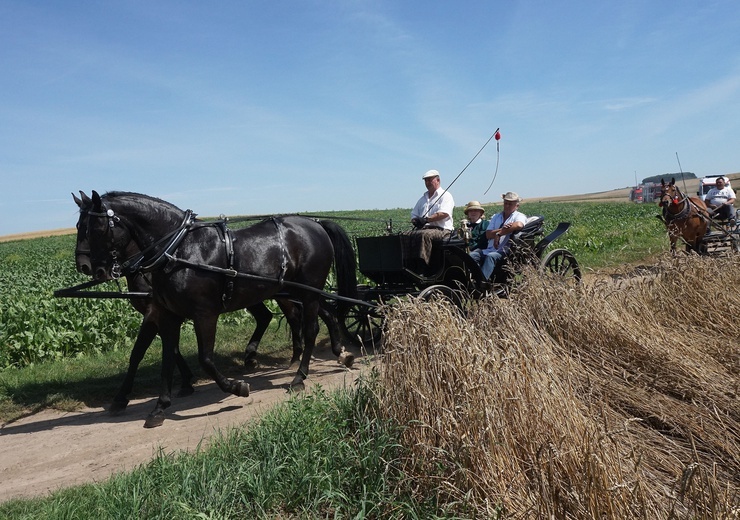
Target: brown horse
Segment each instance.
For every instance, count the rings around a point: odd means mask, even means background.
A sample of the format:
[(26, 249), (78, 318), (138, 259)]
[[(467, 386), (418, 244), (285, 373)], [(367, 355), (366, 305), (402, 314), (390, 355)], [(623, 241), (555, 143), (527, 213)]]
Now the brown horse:
[(708, 229), (709, 214), (706, 205), (700, 198), (685, 196), (675, 184), (675, 178), (672, 178), (668, 185), (661, 179), (662, 188), (659, 205), (662, 209), (662, 219), (667, 228), (671, 246), (671, 252), (675, 252), (677, 239), (681, 238), (686, 245), (686, 251), (702, 252), (702, 246), (703, 238)]

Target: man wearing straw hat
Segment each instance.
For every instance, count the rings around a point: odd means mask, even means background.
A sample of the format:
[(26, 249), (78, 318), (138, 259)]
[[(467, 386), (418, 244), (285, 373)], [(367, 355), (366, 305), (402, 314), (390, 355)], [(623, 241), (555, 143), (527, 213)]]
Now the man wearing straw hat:
[(466, 217), (463, 221), (461, 232), (459, 233), (460, 237), (465, 238), (469, 250), (473, 251), (477, 249), (486, 249), (488, 240), (485, 234), (489, 222), (485, 217), (485, 210), (478, 201), (469, 201), (464, 208), (464, 213)]
[(481, 267), (482, 273), (486, 279), (490, 278), (496, 266), (505, 256), (509, 250), (510, 235), (521, 230), (526, 222), (526, 216), (518, 210), (521, 200), (518, 194), (514, 192), (508, 192), (502, 195), (503, 203), (503, 210), (492, 217), (485, 234), (488, 239), (487, 247), (482, 250), (471, 251), (470, 255)]

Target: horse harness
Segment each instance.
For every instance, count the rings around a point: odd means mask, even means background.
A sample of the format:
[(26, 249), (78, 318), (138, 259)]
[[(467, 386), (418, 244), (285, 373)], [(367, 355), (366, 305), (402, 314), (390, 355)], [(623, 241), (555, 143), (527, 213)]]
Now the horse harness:
[[(118, 255), (113, 245), (109, 252), (113, 260), (111, 274), (116, 281), (123, 275), (151, 272), (160, 268), (166, 273), (172, 272), (178, 265), (219, 273), (227, 277), (222, 296), (222, 305), (226, 308), (233, 295), (234, 283), (233, 279), (239, 277), (277, 283), (280, 289), (287, 284), (311, 290), (322, 291), (300, 284), (284, 281), (287, 270), (287, 254), (285, 244), (285, 228), (281, 217), (269, 217), (276, 229), (281, 254), (280, 269), (277, 279), (239, 272), (236, 260), (234, 245), (235, 238), (233, 232), (228, 226), (228, 219), (223, 216), (217, 222), (201, 222), (196, 220), (196, 214), (188, 209), (180, 226), (143, 250), (119, 264)], [(187, 234), (192, 231), (203, 227), (215, 227), (225, 248), (226, 262), (225, 268), (190, 261), (174, 256), (175, 252)], [(112, 230), (121, 220), (111, 208), (101, 212), (87, 211), (88, 216), (107, 218), (108, 222), (107, 230)], [(167, 245), (159, 249), (162, 244)]]
[[(690, 217), (692, 208), (695, 205), (688, 196), (683, 196), (680, 190), (676, 190), (678, 194), (671, 197), (669, 197), (666, 192), (661, 198), (660, 206), (662, 207), (662, 216), (665, 223), (668, 224), (675, 220), (683, 220)], [(669, 205), (677, 205), (683, 202), (683, 207), (678, 213), (673, 213), (668, 210)], [(700, 208), (696, 208), (696, 215), (704, 221), (705, 217), (699, 209)], [(664, 197), (668, 197), (668, 200), (663, 200)], [(679, 199), (679, 194), (683, 197)]]

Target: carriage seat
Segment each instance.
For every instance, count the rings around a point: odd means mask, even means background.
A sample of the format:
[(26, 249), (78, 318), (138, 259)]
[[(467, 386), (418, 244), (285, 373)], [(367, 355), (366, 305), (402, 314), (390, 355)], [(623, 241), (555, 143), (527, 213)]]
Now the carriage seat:
[(457, 237), (452, 237), (452, 238), (445, 240), (441, 242), (443, 246), (452, 246), (464, 249), (468, 246), (465, 240), (461, 238)]
[(524, 227), (518, 232), (513, 235), (513, 238), (520, 240), (530, 240), (542, 234), (542, 229), (544, 225), (544, 216), (532, 216), (527, 218)]

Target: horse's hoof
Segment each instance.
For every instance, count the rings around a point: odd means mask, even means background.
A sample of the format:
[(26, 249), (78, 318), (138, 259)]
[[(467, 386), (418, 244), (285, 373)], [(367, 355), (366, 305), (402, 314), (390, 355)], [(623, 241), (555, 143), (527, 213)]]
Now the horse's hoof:
[(195, 390), (193, 386), (192, 385), (188, 385), (186, 386), (182, 386), (177, 394), (177, 397), (186, 397), (194, 394)]
[(145, 421), (144, 428), (153, 428), (161, 426), (164, 423), (165, 417), (163, 412), (160, 412), (156, 414), (150, 414)]
[(115, 416), (121, 415), (126, 409), (129, 402), (128, 399), (121, 401), (113, 401), (109, 409), (109, 414)]
[(351, 368), (355, 360), (355, 356), (350, 352), (344, 351), (339, 355), (337, 360), (339, 364), (343, 365), (348, 368)]
[(257, 352), (255, 351), (246, 351), (244, 359), (244, 366), (247, 368), (255, 368), (257, 364), (256, 358)]
[(293, 381), (290, 385), (288, 391), (297, 393), (305, 391), (305, 385), (303, 381), (304, 380), (297, 381), (299, 382)]
[(248, 397), (250, 394), (250, 389), (249, 384), (243, 381), (237, 381), (235, 388), (235, 395), (242, 397)]

